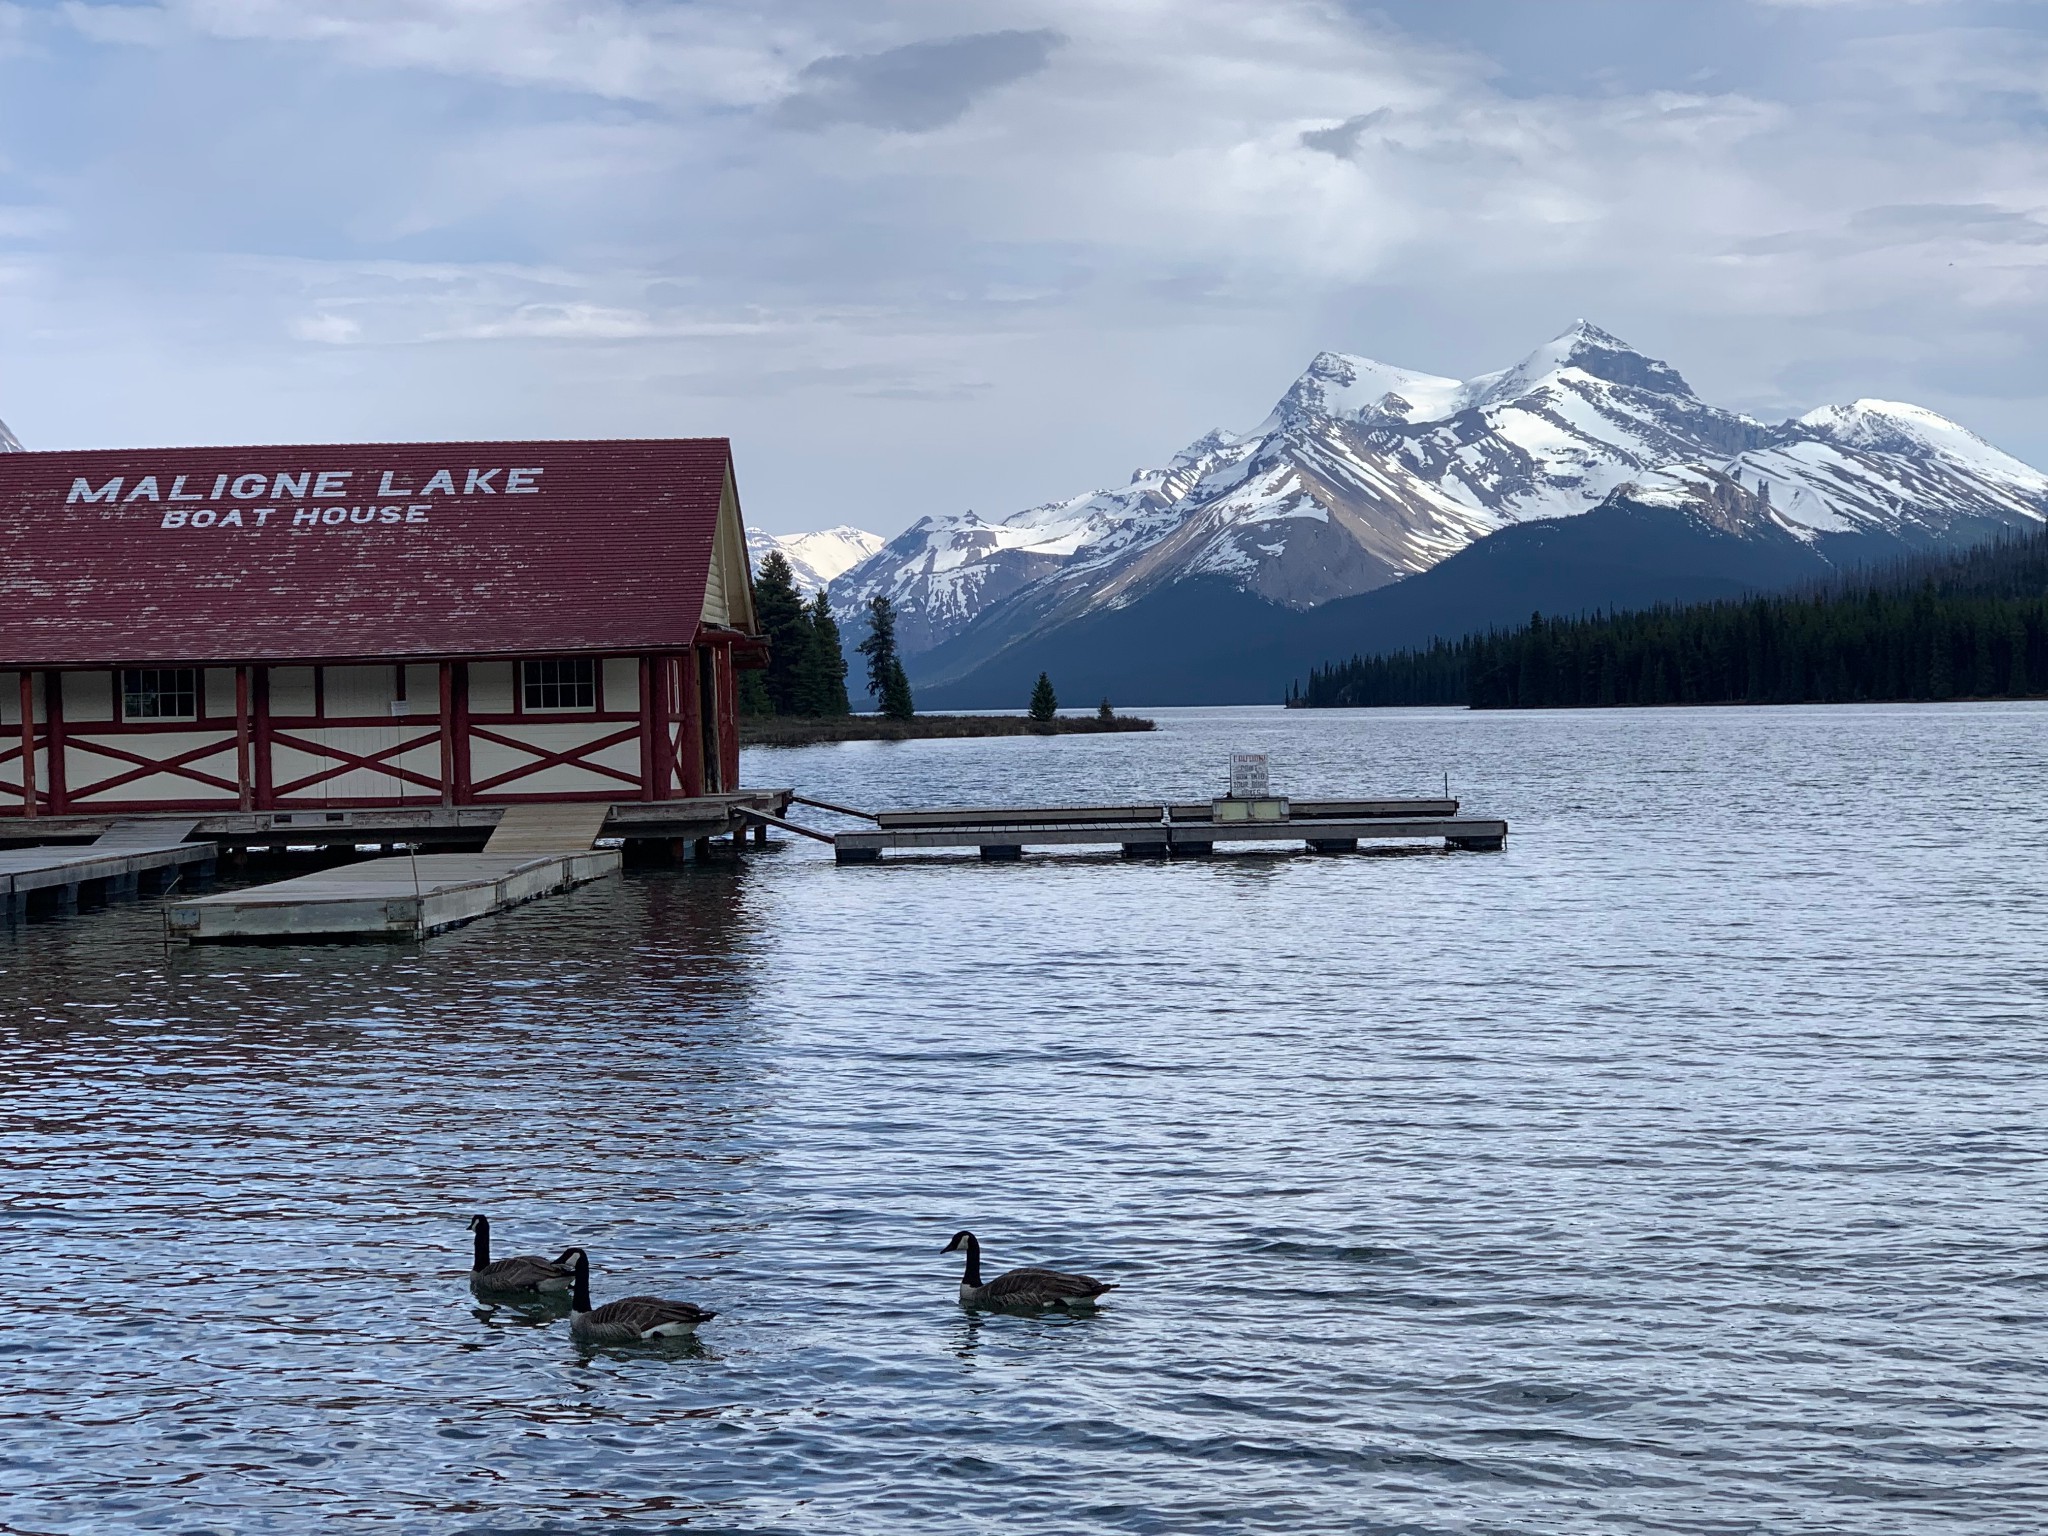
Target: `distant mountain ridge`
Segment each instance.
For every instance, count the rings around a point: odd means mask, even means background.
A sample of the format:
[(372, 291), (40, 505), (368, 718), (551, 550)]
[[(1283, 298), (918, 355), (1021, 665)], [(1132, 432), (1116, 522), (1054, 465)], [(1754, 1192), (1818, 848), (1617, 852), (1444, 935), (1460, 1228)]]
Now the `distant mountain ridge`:
[(1064, 627), (1128, 608), (1183, 582), (1237, 593), (1300, 614), (1410, 580), (1479, 540), (1524, 523), (1583, 515), (1625, 488), (1637, 508), (1685, 508), (1727, 521), (1730, 486), (1743, 490), (1740, 539), (1779, 533), (1814, 552), (1875, 542), (1920, 545), (2048, 519), (2048, 477), (1923, 407), (1875, 400), (1825, 407), (1776, 426), (1702, 402), (1675, 368), (1582, 321), (1509, 368), (1463, 381), (1335, 352), (1320, 353), (1251, 433), (1206, 433), (1161, 468), (1138, 471), (1126, 485), (1028, 509), (995, 522), (973, 515), (923, 519), (832, 583), (833, 605), (851, 620), (876, 592), (891, 596), (911, 673), (926, 687), (953, 684), (1011, 651), (1040, 645)]
[(17, 437), (13, 434), (4, 421), (0, 421), (0, 452), (13, 452), (24, 451), (23, 446)]

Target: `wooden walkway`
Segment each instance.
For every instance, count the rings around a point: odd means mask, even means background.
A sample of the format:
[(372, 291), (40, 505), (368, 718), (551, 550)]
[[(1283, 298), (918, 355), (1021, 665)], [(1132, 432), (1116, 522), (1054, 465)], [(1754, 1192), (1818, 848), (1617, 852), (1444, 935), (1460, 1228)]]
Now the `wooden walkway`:
[(192, 882), (212, 876), (217, 854), (215, 844), (185, 842), (197, 820), (152, 819), (115, 821), (91, 845), (0, 850), (0, 921), (18, 921), (37, 911), (76, 912), (82, 894), (111, 900), (138, 896), (146, 888), (153, 892), (168, 889), (181, 881)]
[(1506, 821), (1460, 815), (1456, 800), (1367, 800), (1296, 802), (1275, 799), (1252, 808), (1223, 801), (1182, 804), (1022, 808), (968, 808), (874, 813), (875, 829), (834, 834), (835, 857), (840, 864), (877, 862), (884, 852), (976, 848), (984, 860), (1017, 860), (1026, 848), (1113, 844), (1129, 857), (1183, 857), (1211, 855), (1219, 844), (1295, 842), (1316, 853), (1355, 852), (1362, 842), (1440, 842), (1446, 849), (1488, 851), (1504, 848), (1508, 830)]
[(486, 854), (543, 853), (586, 851), (593, 847), (610, 813), (609, 805), (584, 803), (558, 803), (554, 804), (522, 804), (509, 807), (484, 845)]
[(181, 902), (169, 910), (169, 935), (190, 942), (388, 940), (416, 939), (613, 874), (621, 867), (617, 849), (591, 850), (587, 843), (582, 851), (441, 854), (381, 858), (336, 867), (271, 884)]

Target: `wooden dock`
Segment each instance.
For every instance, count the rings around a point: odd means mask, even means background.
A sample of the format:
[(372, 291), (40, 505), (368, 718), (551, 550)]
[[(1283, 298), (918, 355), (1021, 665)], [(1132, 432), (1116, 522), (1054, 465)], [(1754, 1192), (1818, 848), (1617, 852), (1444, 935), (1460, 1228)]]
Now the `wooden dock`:
[(1504, 847), (1508, 829), (1506, 821), (1459, 815), (1458, 801), (1401, 799), (1288, 802), (1278, 798), (1253, 802), (1214, 802), (1090, 807), (973, 808), (873, 813), (874, 829), (836, 833), (832, 838), (837, 861), (843, 864), (876, 862), (887, 851), (975, 848), (986, 861), (1019, 859), (1027, 847), (1118, 846), (1126, 857), (1196, 857), (1212, 854), (1218, 845), (1296, 842), (1317, 853), (1355, 852), (1361, 843), (1438, 842), (1447, 849), (1493, 852)]
[[(286, 810), (193, 812), (122, 818), (101, 814), (0, 818), (0, 849), (55, 842), (85, 843), (121, 824), (179, 827), (225, 851), (318, 847), (411, 846), (438, 851), (480, 851), (516, 806), (347, 805)], [(659, 801), (593, 802), (606, 813), (598, 836), (632, 844), (670, 845), (699, 850), (711, 839), (730, 836), (748, 826), (748, 811), (785, 812), (794, 792), (777, 787)]]
[(163, 891), (182, 881), (190, 884), (213, 876), (218, 851), (212, 842), (185, 842), (195, 825), (195, 818), (128, 820), (113, 823), (93, 842), (84, 846), (15, 848), (0, 851), (0, 921), (16, 922), (42, 911), (60, 914), (76, 912), (82, 898), (108, 901)]
[(592, 848), (609, 808), (601, 804), (517, 805), (506, 813), (483, 852), (381, 858), (332, 868), (267, 885), (181, 902), (169, 911), (170, 936), (190, 942), (377, 940), (416, 939), (616, 873), (621, 863), (620, 850)]

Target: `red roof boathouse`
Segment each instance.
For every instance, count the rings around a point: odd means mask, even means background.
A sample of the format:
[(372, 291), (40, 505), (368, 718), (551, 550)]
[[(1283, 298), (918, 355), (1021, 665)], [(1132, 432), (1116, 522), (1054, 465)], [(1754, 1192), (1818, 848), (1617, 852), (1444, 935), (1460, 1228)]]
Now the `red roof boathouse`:
[(734, 672), (764, 659), (727, 440), (670, 440), (255, 447), (0, 454), (0, 815), (491, 805), (544, 801), (656, 802), (733, 792), (739, 775)]

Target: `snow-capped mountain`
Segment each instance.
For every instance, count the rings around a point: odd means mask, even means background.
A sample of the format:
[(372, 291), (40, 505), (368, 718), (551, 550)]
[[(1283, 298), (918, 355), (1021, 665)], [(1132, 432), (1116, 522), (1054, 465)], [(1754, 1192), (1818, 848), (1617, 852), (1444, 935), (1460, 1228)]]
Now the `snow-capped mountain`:
[(1826, 408), (1775, 426), (1702, 402), (1676, 370), (1583, 321), (1509, 368), (1463, 381), (1330, 351), (1317, 356), (1258, 427), (1245, 434), (1210, 432), (1160, 469), (1139, 471), (1126, 486), (1027, 509), (995, 522), (972, 515), (924, 519), (832, 584), (833, 604), (850, 618), (878, 591), (893, 599), (907, 655), (938, 646), (1007, 598), (1006, 625), (1033, 633), (1192, 577), (1213, 576), (1275, 604), (1298, 611), (1396, 582), (1511, 524), (1582, 513), (1639, 481), (1661, 498), (1706, 497), (1705, 488), (1735, 482), (1768, 506), (1771, 523), (1810, 543), (1843, 533), (1919, 542), (2048, 516), (2048, 477), (1923, 408), (1870, 400)]
[(18, 439), (10, 430), (4, 421), (0, 421), (0, 452), (23, 451), (23, 446)]
[(807, 595), (825, 588), (836, 578), (878, 552), (884, 546), (882, 537), (847, 525), (817, 532), (777, 535), (749, 529), (747, 542), (750, 559), (756, 569), (769, 552), (780, 551), (789, 562), (798, 589)]

